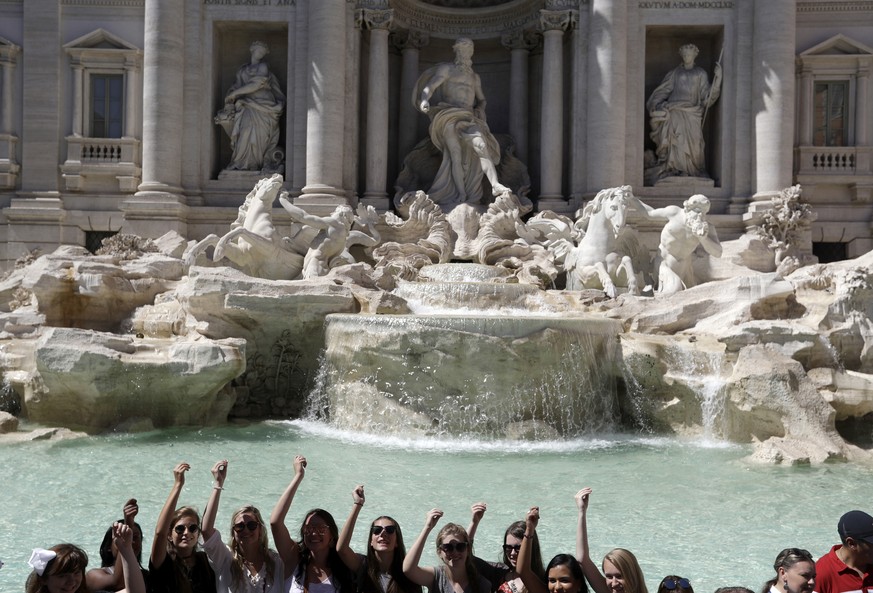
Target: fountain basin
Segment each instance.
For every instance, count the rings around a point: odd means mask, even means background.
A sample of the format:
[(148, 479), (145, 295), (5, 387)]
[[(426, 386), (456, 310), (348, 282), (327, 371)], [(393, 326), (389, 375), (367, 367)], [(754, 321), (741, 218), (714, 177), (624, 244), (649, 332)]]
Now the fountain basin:
[(315, 414), (325, 414), (339, 428), (396, 433), (476, 435), (498, 438), (555, 438), (611, 429), (617, 421), (616, 374), (620, 359), (618, 335), (622, 329), (618, 321), (583, 315), (567, 317), (529, 316), (497, 317), (461, 315), (357, 315), (335, 314), (327, 316), (325, 328), (326, 350), (321, 379), (311, 403)]

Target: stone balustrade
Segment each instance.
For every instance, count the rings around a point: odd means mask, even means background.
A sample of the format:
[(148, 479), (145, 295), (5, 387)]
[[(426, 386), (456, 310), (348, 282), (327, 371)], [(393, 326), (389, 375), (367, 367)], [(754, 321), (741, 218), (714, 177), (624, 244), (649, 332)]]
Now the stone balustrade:
[(134, 192), (139, 184), (141, 173), (141, 141), (135, 138), (92, 138), (77, 136), (67, 136), (67, 158), (61, 168), (67, 191), (82, 191), (87, 189), (88, 179), (116, 179), (118, 184), (118, 190), (124, 192)]
[(798, 175), (819, 175), (823, 174), (840, 175), (873, 175), (873, 167), (871, 167), (873, 152), (873, 147), (834, 147), (806, 146), (796, 148), (796, 163)]

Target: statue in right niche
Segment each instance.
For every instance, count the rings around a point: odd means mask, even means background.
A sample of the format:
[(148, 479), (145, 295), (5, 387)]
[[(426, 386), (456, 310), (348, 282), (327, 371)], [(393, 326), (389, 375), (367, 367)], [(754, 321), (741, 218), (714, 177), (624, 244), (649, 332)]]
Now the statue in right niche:
[(708, 110), (719, 98), (723, 71), (719, 63), (715, 63), (713, 79), (711, 85), (706, 71), (695, 63), (699, 50), (694, 44), (685, 44), (678, 50), (683, 62), (667, 74), (648, 99), (646, 108), (650, 116), (651, 138), (656, 145), (655, 162), (646, 165), (646, 182), (652, 184), (667, 177), (688, 177), (709, 178), (706, 169), (704, 147), (703, 126)]

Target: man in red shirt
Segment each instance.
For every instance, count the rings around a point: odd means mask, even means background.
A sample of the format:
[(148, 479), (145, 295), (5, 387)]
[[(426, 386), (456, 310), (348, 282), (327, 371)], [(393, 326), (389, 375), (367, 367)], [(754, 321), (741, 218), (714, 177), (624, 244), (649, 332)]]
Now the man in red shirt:
[(873, 593), (873, 516), (859, 510), (846, 512), (839, 520), (838, 529), (842, 544), (836, 545), (816, 562), (816, 576), (815, 593)]

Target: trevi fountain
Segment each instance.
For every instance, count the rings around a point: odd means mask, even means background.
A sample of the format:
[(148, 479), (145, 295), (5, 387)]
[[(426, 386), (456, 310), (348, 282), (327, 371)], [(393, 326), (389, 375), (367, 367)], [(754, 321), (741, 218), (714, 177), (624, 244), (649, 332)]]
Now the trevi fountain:
[(246, 500), (268, 510), (287, 482), (294, 453), (305, 454), (311, 464), (291, 514), (292, 525), (313, 505), (344, 519), (355, 483), (367, 484), (367, 509), (396, 516), (411, 540), (428, 508), (440, 505), (455, 522), (467, 523), (471, 504), (482, 499), (490, 505), (476, 542), (477, 555), (496, 560), (504, 527), (536, 503), (542, 508), (541, 535), (544, 555), (573, 550), (574, 491), (592, 485), (590, 528), (595, 556), (619, 544), (638, 553), (651, 590), (665, 573), (687, 575), (701, 592), (725, 585), (760, 586), (777, 551), (794, 544), (822, 555), (836, 539), (836, 520), (847, 508), (867, 504), (873, 456), (873, 253), (824, 265), (812, 257), (810, 227), (818, 214), (803, 198), (803, 185), (788, 185), (759, 203), (738, 238), (720, 239), (712, 219), (702, 122), (721, 96), (721, 57), (709, 72), (695, 65), (698, 47), (682, 45), (679, 65), (664, 74), (646, 103), (654, 145), (645, 165), (645, 184), (694, 188), (674, 204), (653, 204), (628, 183), (599, 188), (573, 213), (532, 201), (530, 175), (507, 137), (489, 131), (480, 79), (472, 68), (473, 40), (457, 38), (453, 59), (423, 70), (407, 99), (429, 124), (429, 134), (405, 156), (389, 209), (364, 201), (327, 208), (302, 208), (289, 192), (276, 128), (287, 98), (263, 62), (268, 47), (255, 41), (213, 122), (232, 142), (223, 177), (253, 181), (237, 198), (237, 219), (221, 232), (190, 240), (173, 230), (155, 239), (118, 233), (95, 254), (73, 245), (21, 258), (0, 283), (0, 452), (4, 459), (0, 549), (2, 590), (16, 590), (25, 577), (28, 548), (61, 540), (79, 542), (91, 552), (127, 497), (138, 498), (147, 542), (177, 461), (192, 463), (183, 502), (205, 505), (213, 460), (230, 459), (225, 511)]

